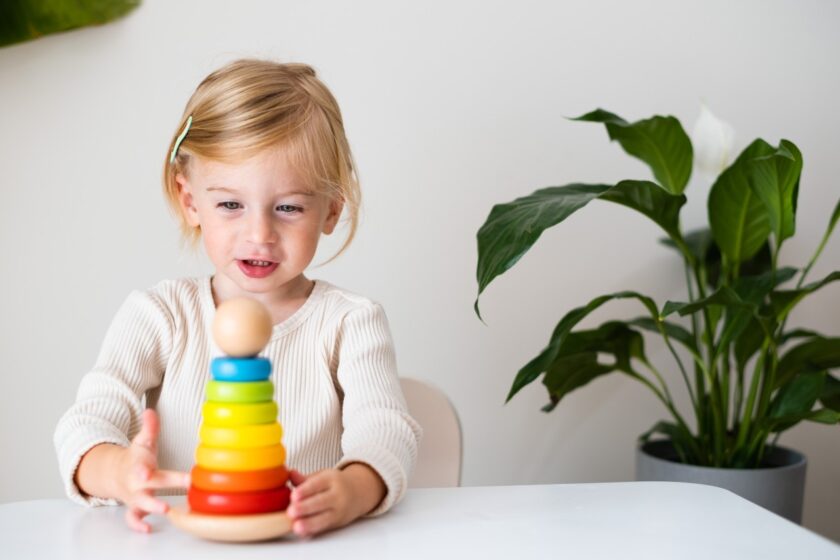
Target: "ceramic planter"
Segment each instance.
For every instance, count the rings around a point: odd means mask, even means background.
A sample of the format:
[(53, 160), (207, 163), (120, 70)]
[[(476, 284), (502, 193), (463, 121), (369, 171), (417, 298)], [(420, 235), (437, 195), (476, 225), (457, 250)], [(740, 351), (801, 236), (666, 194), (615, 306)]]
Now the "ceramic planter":
[(770, 450), (761, 468), (749, 469), (729, 469), (697, 466), (680, 463), (669, 440), (655, 440), (638, 446), (636, 450), (636, 479), (643, 481), (669, 481), (707, 484), (727, 489), (796, 523), (801, 523), (806, 467), (806, 457), (799, 452), (778, 446)]

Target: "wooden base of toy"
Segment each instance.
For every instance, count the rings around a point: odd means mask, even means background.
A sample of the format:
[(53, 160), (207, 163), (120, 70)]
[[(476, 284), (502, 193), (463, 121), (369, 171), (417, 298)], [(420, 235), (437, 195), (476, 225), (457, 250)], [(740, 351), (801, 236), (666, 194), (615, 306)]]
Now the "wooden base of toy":
[(269, 540), (283, 536), (291, 532), (291, 521), (284, 511), (264, 514), (246, 515), (212, 515), (193, 512), (186, 506), (171, 507), (167, 515), (173, 524), (183, 530), (196, 536), (209, 540), (227, 542), (252, 542)]

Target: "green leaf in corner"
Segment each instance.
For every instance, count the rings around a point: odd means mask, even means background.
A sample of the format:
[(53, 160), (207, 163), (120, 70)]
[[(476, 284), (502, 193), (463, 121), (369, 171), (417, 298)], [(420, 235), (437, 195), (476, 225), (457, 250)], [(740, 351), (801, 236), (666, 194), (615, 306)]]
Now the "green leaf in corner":
[(747, 260), (757, 253), (769, 236), (771, 229), (767, 211), (763, 202), (755, 194), (750, 184), (751, 168), (751, 161), (757, 158), (770, 155), (774, 152), (773, 148), (763, 140), (757, 139), (741, 153), (734, 163), (721, 174), (712, 186), (708, 200), (708, 211), (710, 227), (715, 241), (727, 261), (736, 264)]
[(6, 0), (0, 4), (0, 47), (37, 38), (49, 34), (86, 26), (103, 24), (125, 15), (140, 4), (140, 0), (77, 0), (73, 1), (55, 0)]
[(610, 139), (617, 141), (627, 153), (641, 160), (649, 166), (660, 185), (669, 193), (679, 195), (684, 191), (690, 177), (693, 163), (693, 151), (691, 143), (680, 122), (673, 116), (657, 116), (631, 123), (612, 113), (600, 109), (570, 120), (603, 123), (606, 127)]

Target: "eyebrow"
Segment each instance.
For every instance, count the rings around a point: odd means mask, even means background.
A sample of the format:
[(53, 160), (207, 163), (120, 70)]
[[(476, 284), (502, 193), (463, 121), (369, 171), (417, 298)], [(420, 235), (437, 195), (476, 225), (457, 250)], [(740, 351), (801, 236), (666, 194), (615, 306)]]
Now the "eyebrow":
[[(232, 194), (238, 194), (237, 190), (231, 188), (220, 186), (211, 186), (206, 189), (207, 192), (217, 191), (221, 191), (228, 192)], [(284, 196), (289, 195), (293, 195), (314, 196), (314, 193), (305, 191), (288, 191), (290, 192), (278, 193)]]

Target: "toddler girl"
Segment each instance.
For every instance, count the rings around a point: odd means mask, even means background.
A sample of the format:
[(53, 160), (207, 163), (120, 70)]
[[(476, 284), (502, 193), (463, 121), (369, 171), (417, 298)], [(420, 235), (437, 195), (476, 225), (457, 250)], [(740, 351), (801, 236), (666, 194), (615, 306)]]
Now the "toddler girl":
[(359, 517), (382, 514), (403, 497), (416, 457), (420, 428), (407, 412), (396, 371), (395, 355), (384, 311), (377, 303), (320, 280), (309, 280), (303, 273), (313, 258), (321, 234), (331, 234), (344, 210), (349, 220), (348, 246), (357, 227), (360, 192), (338, 104), (310, 66), (241, 59), (213, 72), (195, 89), (168, 150), (163, 176), (165, 194), (192, 246), (202, 241), (215, 270), (211, 276), (162, 281), (151, 289), (132, 292), (114, 317), (93, 369), (82, 378), (76, 401), (57, 424), (54, 440), (62, 477), (70, 499), (88, 505), (125, 503), (127, 523), (134, 529), (148, 532), (147, 513), (165, 514), (169, 505), (155, 497), (158, 490), (187, 488), (195, 451), (210, 360), (222, 354), (212, 340), (211, 326), (217, 304), (243, 295), (261, 301), (272, 315), (273, 333), (262, 354), (273, 363), (273, 377), (293, 491), (287, 512), (298, 535), (310, 535), (345, 525)]

